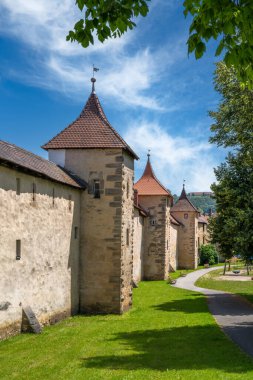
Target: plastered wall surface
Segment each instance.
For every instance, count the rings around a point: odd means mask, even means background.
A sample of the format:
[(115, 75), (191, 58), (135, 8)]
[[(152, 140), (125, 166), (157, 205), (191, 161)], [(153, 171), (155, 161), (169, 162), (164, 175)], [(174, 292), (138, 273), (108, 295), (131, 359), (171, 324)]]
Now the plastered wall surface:
[(171, 223), (170, 228), (170, 247), (169, 266), (169, 271), (174, 271), (177, 269), (178, 265), (178, 236), (179, 232), (178, 231), (180, 227), (175, 225)]
[(134, 213), (134, 241), (133, 262), (133, 278), (135, 282), (139, 282), (143, 277), (144, 273), (143, 272), (144, 249), (145, 239), (145, 227), (144, 223), (147, 218), (145, 218), (141, 215), (140, 215), (139, 211), (136, 207)]
[[(0, 289), (0, 336), (4, 337), (20, 331), (21, 326), (22, 306), (30, 305), (41, 323), (52, 322), (72, 313), (77, 313), (79, 306), (78, 284), (79, 258), (79, 236), (75, 239), (75, 226), (80, 232), (80, 191), (70, 187), (22, 173), (6, 167), (0, 166), (0, 254), (1, 266)], [(21, 259), (16, 261), (16, 240), (21, 240)], [(16, 195), (16, 178), (20, 178), (21, 194)], [(32, 183), (36, 183), (36, 190), (35, 199), (33, 200)]]

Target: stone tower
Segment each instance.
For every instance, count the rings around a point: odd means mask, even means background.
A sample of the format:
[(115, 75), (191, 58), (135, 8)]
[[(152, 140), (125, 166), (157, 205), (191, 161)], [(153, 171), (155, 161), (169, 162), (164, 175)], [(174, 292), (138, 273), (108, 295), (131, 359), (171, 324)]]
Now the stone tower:
[(132, 305), (132, 287), (131, 282), (132, 274), (133, 238), (133, 190), (134, 160), (139, 158), (110, 124), (105, 115), (94, 89), (95, 78), (92, 78), (92, 92), (86, 104), (79, 117), (65, 129), (43, 146), (49, 153), (49, 159), (86, 181), (89, 189), (81, 194), (80, 261), (79, 283), (80, 295), (80, 312), (99, 313), (122, 313)]
[(172, 196), (168, 190), (162, 185), (155, 175), (150, 160), (150, 156), (148, 153), (148, 160), (143, 175), (137, 182), (134, 187), (138, 194), (138, 202), (148, 212), (148, 220), (145, 226), (145, 243), (143, 259), (143, 277), (147, 280), (162, 280), (167, 278), (169, 267), (170, 245), (170, 207), (172, 203)]
[(178, 200), (175, 204), (171, 209), (171, 214), (175, 219), (181, 223), (181, 227), (178, 231), (178, 267), (188, 269), (196, 269), (198, 265), (198, 219), (199, 213), (196, 207), (191, 203), (186, 194), (185, 187), (183, 184), (183, 188), (180, 196)]

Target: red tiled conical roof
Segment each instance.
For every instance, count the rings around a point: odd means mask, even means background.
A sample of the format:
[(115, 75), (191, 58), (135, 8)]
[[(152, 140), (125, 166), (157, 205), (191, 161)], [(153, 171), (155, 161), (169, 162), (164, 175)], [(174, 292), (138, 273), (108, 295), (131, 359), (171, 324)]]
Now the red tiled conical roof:
[(153, 170), (150, 160), (149, 155), (148, 156), (148, 160), (146, 166), (146, 167), (142, 176), (136, 183), (133, 188), (138, 191), (138, 195), (166, 195), (172, 197), (171, 193), (164, 187), (156, 177)]
[(93, 90), (79, 117), (75, 121), (53, 138), (49, 142), (42, 146), (45, 150), (52, 149), (68, 149), (75, 148), (79, 149), (92, 148), (122, 148), (128, 151), (134, 158), (138, 159), (138, 157), (125, 141), (123, 139), (110, 124), (105, 115), (98, 98)]

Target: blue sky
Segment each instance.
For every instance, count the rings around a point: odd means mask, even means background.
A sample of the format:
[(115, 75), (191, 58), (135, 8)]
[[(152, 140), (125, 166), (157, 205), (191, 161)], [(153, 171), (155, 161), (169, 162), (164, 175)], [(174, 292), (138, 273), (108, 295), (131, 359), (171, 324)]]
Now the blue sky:
[(208, 144), (209, 130), (211, 122), (207, 110), (216, 110), (219, 99), (213, 87), (214, 56), (212, 43), (208, 47), (208, 53), (198, 62), (193, 57), (188, 57), (186, 44), (190, 19), (185, 19), (182, 6), (183, 1), (169, 0), (158, 0), (151, 2), (150, 14), (145, 18), (137, 20), (138, 27), (121, 38), (109, 41), (104, 44), (97, 43), (92, 47), (84, 50), (80, 45), (64, 41), (65, 37), (78, 19), (80, 15), (74, 0), (1, 0), (0, 7), (0, 139), (14, 143), (47, 158), (47, 153), (39, 147), (73, 121), (79, 114), (91, 91), (92, 63), (100, 69), (96, 76), (96, 90), (108, 119), (141, 158), (136, 164), (136, 181), (139, 177), (145, 165), (147, 149), (151, 149), (152, 164), (159, 179), (174, 193), (179, 193), (185, 178), (188, 191), (207, 191), (214, 180), (213, 167), (217, 166), (224, 158), (224, 151)]

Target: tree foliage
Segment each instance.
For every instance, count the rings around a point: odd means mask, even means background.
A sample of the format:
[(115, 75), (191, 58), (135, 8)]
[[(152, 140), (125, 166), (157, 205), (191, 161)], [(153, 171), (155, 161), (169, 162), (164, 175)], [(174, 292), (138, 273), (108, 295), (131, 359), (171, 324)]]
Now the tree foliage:
[[(218, 56), (224, 53), (224, 61), (228, 67), (234, 66), (238, 79), (252, 87), (253, 83), (253, 0), (185, 0), (183, 3), (185, 16), (191, 15), (192, 19), (189, 31), (189, 38), (187, 42), (188, 48), (188, 53), (194, 53), (197, 60), (201, 58), (206, 50), (206, 44), (211, 39), (217, 40), (217, 46), (215, 55)], [(94, 43), (94, 35), (97, 35), (99, 41), (102, 42), (109, 38), (119, 37), (130, 29), (133, 29), (136, 25), (133, 20), (139, 16), (145, 17), (149, 11), (149, 4), (150, 0), (76, 0), (76, 4), (84, 14), (84, 18), (80, 19), (75, 25), (74, 30), (70, 30), (66, 40), (77, 41), (85, 48)]]
[(200, 265), (208, 264), (213, 265), (218, 262), (218, 256), (217, 252), (215, 248), (212, 244), (205, 244), (207, 245), (202, 245), (200, 248)]
[(210, 129), (215, 133), (210, 140), (221, 146), (233, 148), (233, 151), (228, 154), (225, 162), (215, 169), (215, 174), (218, 182), (212, 185), (212, 189), (215, 195), (216, 203), (217, 217), (212, 219), (210, 226), (211, 229), (212, 241), (219, 244), (220, 249), (226, 258), (230, 258), (234, 254), (238, 254), (246, 261), (247, 265), (251, 262), (253, 255), (253, 142), (253, 91), (247, 89), (243, 89), (236, 78), (234, 70), (226, 67), (223, 62), (217, 65), (215, 77), (216, 88), (222, 96), (222, 99), (217, 112), (211, 112), (210, 115), (214, 118), (215, 122)]
[(85, 48), (94, 43), (94, 34), (96, 34), (100, 42), (104, 42), (106, 39), (119, 37), (127, 31), (133, 29), (136, 25), (132, 18), (140, 16), (146, 16), (149, 10), (148, 5), (148, 0), (76, 0), (76, 3), (81, 11), (84, 11), (84, 19), (80, 19), (74, 26), (74, 30), (69, 32), (66, 40), (77, 41)]
[(201, 57), (206, 50), (206, 43), (212, 38), (219, 41), (216, 50), (215, 55), (219, 56), (224, 53), (224, 61), (228, 67), (234, 66), (238, 78), (243, 82), (249, 82), (248, 84), (253, 84), (253, 64), (252, 60), (253, 52), (253, 4), (252, 0), (184, 0), (185, 15), (190, 14), (194, 17), (190, 27), (190, 36), (187, 43), (189, 53), (194, 52), (197, 59)]

